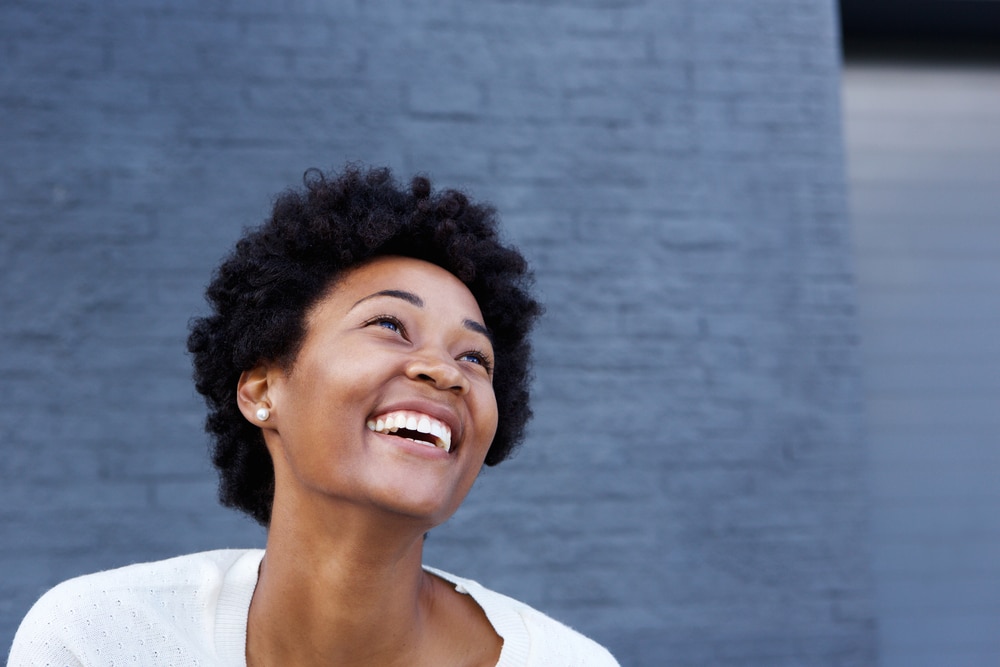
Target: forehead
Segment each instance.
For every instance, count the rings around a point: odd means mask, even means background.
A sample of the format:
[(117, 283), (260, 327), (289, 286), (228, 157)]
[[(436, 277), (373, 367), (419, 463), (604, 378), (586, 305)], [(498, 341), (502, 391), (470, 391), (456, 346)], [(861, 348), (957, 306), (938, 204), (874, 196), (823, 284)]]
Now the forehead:
[(423, 260), (398, 256), (384, 256), (372, 260), (344, 273), (324, 299), (336, 301), (343, 307), (351, 308), (359, 301), (385, 291), (399, 291), (411, 293), (424, 302), (422, 307), (436, 311), (453, 311), (459, 316), (482, 321), (482, 315), (478, 304), (471, 292), (458, 278), (445, 269)]

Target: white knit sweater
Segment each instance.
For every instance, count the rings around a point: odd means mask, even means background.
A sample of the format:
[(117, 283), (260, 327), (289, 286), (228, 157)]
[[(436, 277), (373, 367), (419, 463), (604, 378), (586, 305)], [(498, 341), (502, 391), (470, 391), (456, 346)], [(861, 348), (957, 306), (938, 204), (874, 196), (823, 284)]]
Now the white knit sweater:
[[(45, 594), (31, 609), (18, 630), (9, 657), (8, 667), (139, 665), (220, 665), (245, 666), (245, 650), (248, 613), (263, 550), (220, 550), (187, 555), (163, 561), (134, 565), (68, 580)], [(472, 595), (504, 642), (497, 667), (618, 666), (608, 651), (593, 641), (524, 604), (467, 580), (430, 568), (425, 569), (455, 584), (456, 591)]]

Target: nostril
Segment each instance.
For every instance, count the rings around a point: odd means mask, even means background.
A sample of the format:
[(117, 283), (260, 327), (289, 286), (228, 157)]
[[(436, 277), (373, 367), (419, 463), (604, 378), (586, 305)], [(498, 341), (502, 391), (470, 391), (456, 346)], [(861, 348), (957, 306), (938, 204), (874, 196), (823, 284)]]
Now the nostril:
[(407, 376), (415, 381), (423, 382), (442, 390), (458, 390), (464, 393), (467, 388), (465, 380), (460, 369), (453, 362), (449, 367), (448, 363), (432, 361), (425, 359), (415, 359), (407, 369)]

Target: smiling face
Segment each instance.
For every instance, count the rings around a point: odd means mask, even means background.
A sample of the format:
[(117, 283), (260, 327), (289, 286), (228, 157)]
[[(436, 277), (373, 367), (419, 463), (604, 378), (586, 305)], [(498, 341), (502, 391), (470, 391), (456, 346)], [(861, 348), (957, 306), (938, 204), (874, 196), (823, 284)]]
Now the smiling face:
[[(262, 426), (275, 469), (275, 513), (342, 507), (364, 508), (415, 518), (426, 529), (447, 519), (458, 507), (477, 476), (496, 431), (497, 407), (492, 385), (493, 350), (477, 302), (466, 286), (446, 270), (421, 260), (393, 256), (376, 259), (345, 274), (307, 314), (305, 339), (290, 369), (266, 363), (241, 377), (240, 404), (245, 416)], [(262, 422), (253, 415), (260, 406), (270, 409), (270, 417)]]

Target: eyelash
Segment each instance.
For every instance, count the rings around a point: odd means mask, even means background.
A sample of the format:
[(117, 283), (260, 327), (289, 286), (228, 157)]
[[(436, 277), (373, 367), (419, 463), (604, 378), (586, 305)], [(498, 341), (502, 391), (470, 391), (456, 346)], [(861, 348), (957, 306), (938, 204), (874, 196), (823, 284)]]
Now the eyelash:
[(484, 367), (487, 373), (492, 373), (493, 366), (490, 356), (485, 352), (481, 350), (471, 350), (461, 354), (459, 358), (474, 357), (477, 359), (477, 363)]
[[(387, 323), (393, 325), (401, 336), (406, 337), (406, 329), (402, 322), (395, 316), (386, 314), (382, 314), (374, 317), (365, 322), (366, 326), (376, 325), (381, 326)], [(478, 349), (474, 349), (462, 353), (458, 358), (475, 357), (477, 363), (483, 367), (488, 373), (492, 373), (493, 367), (492, 359), (489, 354), (484, 351)]]
[(397, 317), (386, 314), (373, 317), (365, 323), (366, 326), (377, 325), (381, 326), (386, 323), (390, 323), (398, 329), (398, 333), (405, 337), (406, 329), (402, 322)]

